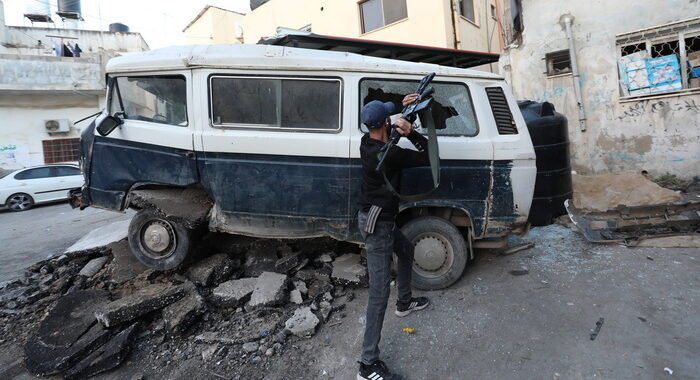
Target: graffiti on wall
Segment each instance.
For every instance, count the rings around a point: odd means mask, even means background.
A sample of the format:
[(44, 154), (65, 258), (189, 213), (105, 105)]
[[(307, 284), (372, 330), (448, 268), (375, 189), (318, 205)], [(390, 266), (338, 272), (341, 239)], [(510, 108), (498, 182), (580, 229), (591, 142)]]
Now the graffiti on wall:
[(25, 167), (30, 166), (29, 152), (27, 147), (23, 146), (18, 146), (14, 144), (7, 144), (5, 145), (0, 145), (0, 168), (12, 169)]
[(630, 118), (635, 118), (647, 114), (684, 112), (694, 113), (696, 114), (700, 113), (700, 106), (698, 106), (694, 99), (676, 100), (671, 101), (671, 100), (662, 99), (653, 101), (649, 100), (641, 101), (622, 108), (622, 113), (617, 119), (624, 120)]

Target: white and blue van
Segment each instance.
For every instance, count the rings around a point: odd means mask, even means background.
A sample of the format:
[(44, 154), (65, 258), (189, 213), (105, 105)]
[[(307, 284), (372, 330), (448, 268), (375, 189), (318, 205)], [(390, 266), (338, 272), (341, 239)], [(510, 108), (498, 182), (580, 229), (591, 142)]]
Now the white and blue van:
[[(197, 228), (264, 238), (304, 238), (326, 236), (345, 241), (361, 243), (355, 220), (361, 181), (360, 140), (365, 130), (359, 119), (361, 106), (372, 100), (395, 101), (414, 91), (422, 76), (435, 71), (434, 117), (439, 141), (441, 183), (438, 189), (424, 201), (401, 204), (398, 224), (415, 246), (414, 285), (428, 290), (449, 286), (460, 277), (474, 248), (482, 241), (506, 238), (511, 233), (525, 234), (536, 176), (535, 155), (528, 131), (513, 95), (501, 76), (480, 71), (378, 58), (349, 53), (262, 45), (196, 45), (166, 48), (114, 58), (107, 63), (108, 86), (107, 105), (103, 113), (82, 133), (81, 164), (86, 186), (73, 194), (73, 206), (90, 206), (120, 211), (130, 207), (139, 210), (130, 225), (129, 242), (135, 257), (152, 268), (167, 269), (179, 265), (192, 249)], [(419, 193), (432, 187), (429, 167), (403, 171), (402, 193)]]

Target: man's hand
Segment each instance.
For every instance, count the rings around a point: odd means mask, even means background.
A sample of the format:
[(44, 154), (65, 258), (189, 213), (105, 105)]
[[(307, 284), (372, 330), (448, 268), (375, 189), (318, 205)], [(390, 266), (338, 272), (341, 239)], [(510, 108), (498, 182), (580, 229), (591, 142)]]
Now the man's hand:
[(397, 132), (402, 136), (408, 136), (412, 131), (412, 124), (404, 119), (400, 117), (395, 122)]
[(402, 101), (402, 105), (405, 107), (410, 104), (414, 102), (419, 96), (419, 94), (417, 94), (413, 93), (415, 94), (410, 94), (405, 96)]

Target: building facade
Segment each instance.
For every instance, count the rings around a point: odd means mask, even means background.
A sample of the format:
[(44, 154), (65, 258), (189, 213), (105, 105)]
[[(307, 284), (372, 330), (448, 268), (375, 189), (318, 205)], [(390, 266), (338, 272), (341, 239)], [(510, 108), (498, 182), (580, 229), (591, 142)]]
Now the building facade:
[[(374, 40), (496, 53), (500, 52), (504, 44), (499, 21), (500, 9), (497, 0), (367, 0), (363, 1), (333, 0), (251, 0), (252, 11), (243, 17), (242, 42), (255, 44), (262, 38), (275, 36), (279, 27), (332, 36)], [(229, 19), (224, 22), (218, 20), (225, 14), (213, 7), (207, 7), (185, 30), (188, 43), (238, 43), (241, 30), (233, 27), (240, 21)], [(497, 64), (476, 68), (489, 71), (497, 70)], [(230, 17), (237, 17), (235, 12), (226, 11)]]
[(568, 117), (573, 169), (583, 173), (634, 172), (646, 171), (656, 176), (667, 172), (684, 177), (700, 176), (700, 5), (694, 0), (639, 1), (632, 3), (623, 1), (513, 0), (504, 3), (504, 33), (507, 45), (499, 61), (500, 70), (512, 87), (517, 98), (552, 102), (557, 110)]
[(243, 20), (245, 15), (240, 13), (213, 6), (207, 5), (183, 30), (186, 44), (222, 44), (243, 43)]
[(127, 53), (148, 50), (148, 46), (139, 33), (115, 33), (91, 30), (9, 26), (5, 25), (3, 4), (0, 0), (0, 88), (0, 168), (12, 169), (48, 163), (77, 161), (78, 140), (81, 131), (91, 120), (76, 123), (81, 119), (97, 112), (103, 107), (106, 87), (104, 69), (107, 61), (115, 56)]

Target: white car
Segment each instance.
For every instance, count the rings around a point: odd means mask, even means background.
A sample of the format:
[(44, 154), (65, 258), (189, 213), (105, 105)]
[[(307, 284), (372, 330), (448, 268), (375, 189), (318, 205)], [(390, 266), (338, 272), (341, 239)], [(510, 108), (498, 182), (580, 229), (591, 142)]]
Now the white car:
[(13, 211), (22, 211), (27, 210), (37, 204), (67, 199), (69, 190), (79, 188), (85, 183), (78, 166), (67, 164), (46, 165), (10, 171), (0, 171), (0, 207), (4, 206)]

